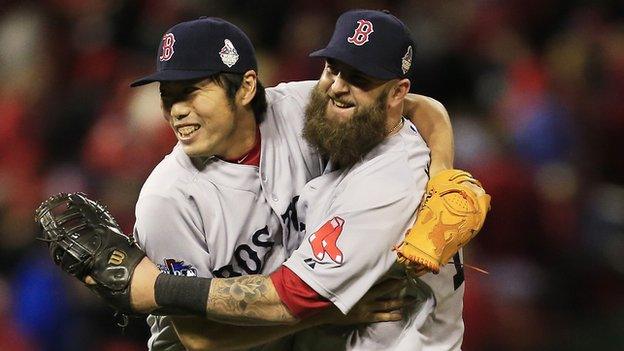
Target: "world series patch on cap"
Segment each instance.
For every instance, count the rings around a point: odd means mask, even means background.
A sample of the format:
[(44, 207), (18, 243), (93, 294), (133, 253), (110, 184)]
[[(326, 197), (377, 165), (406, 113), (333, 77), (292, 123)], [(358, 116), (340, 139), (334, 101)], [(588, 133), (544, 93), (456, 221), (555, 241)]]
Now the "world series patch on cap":
[(233, 24), (220, 18), (208, 17), (202, 17), (196, 20), (179, 23), (168, 30), (162, 37), (156, 58), (156, 72), (133, 82), (130, 86), (134, 87), (154, 82), (186, 80), (205, 78), (222, 72), (243, 74), (249, 70), (257, 70), (257, 62), (253, 45), (243, 31)]
[(344, 13), (338, 18), (332, 38), (325, 48), (311, 53), (310, 56), (314, 57), (331, 58), (342, 62), (372, 77), (385, 80), (408, 77), (411, 69), (415, 44), (407, 27), (398, 18), (384, 11), (368, 10), (353, 10)]

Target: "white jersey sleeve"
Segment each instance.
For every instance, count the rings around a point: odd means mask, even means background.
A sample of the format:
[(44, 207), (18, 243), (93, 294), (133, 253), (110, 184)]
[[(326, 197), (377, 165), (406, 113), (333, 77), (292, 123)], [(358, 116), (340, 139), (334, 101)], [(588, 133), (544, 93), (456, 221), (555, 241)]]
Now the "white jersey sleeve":
[[(314, 80), (309, 81), (301, 81), (281, 83), (274, 87), (267, 89), (268, 103), (271, 104), (278, 100), (286, 97), (290, 98), (292, 102), (297, 105), (299, 109), (304, 109), (308, 102), (311, 92), (316, 85), (318, 81)], [(301, 113), (296, 115), (292, 115), (292, 118), (296, 118), (303, 119), (305, 116)]]
[(299, 236), (300, 230), (294, 203), (298, 197), (300, 191), (308, 181), (321, 175), (325, 165), (322, 159), (314, 148), (310, 147), (302, 135), (305, 119), (305, 109), (311, 93), (317, 82), (313, 81), (282, 83), (275, 87), (267, 88), (266, 92), (268, 107), (264, 120), (260, 125), (262, 137), (262, 153), (260, 165), (262, 184), (262, 192), (269, 201), (274, 211), (280, 216), (284, 230), (284, 244), (290, 252), (294, 251), (302, 240)]

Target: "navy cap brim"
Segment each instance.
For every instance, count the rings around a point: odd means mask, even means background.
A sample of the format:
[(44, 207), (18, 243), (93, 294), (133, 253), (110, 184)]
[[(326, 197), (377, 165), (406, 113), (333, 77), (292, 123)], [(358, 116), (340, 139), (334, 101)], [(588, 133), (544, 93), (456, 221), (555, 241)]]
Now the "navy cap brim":
[(355, 55), (351, 52), (331, 47), (326, 47), (326, 48), (312, 52), (309, 57), (328, 58), (338, 60), (371, 77), (383, 80), (388, 80), (398, 78), (396, 74), (381, 67), (370, 66), (363, 64), (362, 58)]
[(130, 84), (131, 87), (136, 87), (155, 82), (174, 81), (180, 81), (198, 79), (202, 78), (206, 78), (220, 72), (216, 71), (212, 72), (213, 71), (200, 70), (202, 71), (194, 70), (165, 70), (163, 71), (157, 72), (139, 79), (135, 81)]

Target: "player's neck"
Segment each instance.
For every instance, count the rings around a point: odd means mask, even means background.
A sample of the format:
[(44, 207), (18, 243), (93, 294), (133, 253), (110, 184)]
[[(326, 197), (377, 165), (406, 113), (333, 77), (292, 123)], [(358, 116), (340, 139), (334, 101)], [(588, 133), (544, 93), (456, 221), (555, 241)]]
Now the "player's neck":
[(245, 110), (244, 112), (237, 116), (237, 121), (236, 128), (229, 137), (226, 143), (226, 147), (219, 157), (225, 159), (235, 159), (242, 155), (244, 155), (254, 148), (253, 147), (256, 143), (256, 136), (257, 125), (252, 110)]
[[(386, 125), (387, 137), (396, 134), (400, 130), (403, 125), (403, 120), (402, 116), (401, 111), (396, 108), (390, 108), (387, 112)], [(401, 107), (402, 109), (402, 104)]]

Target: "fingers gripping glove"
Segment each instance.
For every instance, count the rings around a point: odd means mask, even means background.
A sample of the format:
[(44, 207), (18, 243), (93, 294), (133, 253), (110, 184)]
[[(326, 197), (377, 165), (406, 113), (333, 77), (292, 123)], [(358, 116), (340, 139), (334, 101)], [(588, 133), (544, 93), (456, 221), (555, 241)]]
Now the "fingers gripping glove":
[(438, 273), (442, 265), (446, 264), (455, 253), (475, 236), (483, 225), (486, 215), (490, 208), (490, 196), (486, 194), (480, 183), (468, 173), (460, 170), (451, 169), (440, 172), (427, 183), (426, 192), (419, 208), (415, 224), (407, 234), (403, 242), (396, 249), (399, 261), (407, 266), (421, 265), (433, 272)]
[(68, 194), (62, 193), (51, 197), (40, 205), (35, 212), (35, 221), (41, 224), (43, 231), (42, 240), (48, 243), (49, 251), (54, 263), (64, 271), (84, 282), (85, 276), (91, 276), (97, 284), (87, 286), (114, 307), (124, 313), (132, 313), (130, 302), (130, 281), (135, 268), (145, 254), (135, 243), (133, 239), (123, 234), (115, 220), (103, 205), (87, 198), (83, 193)]

